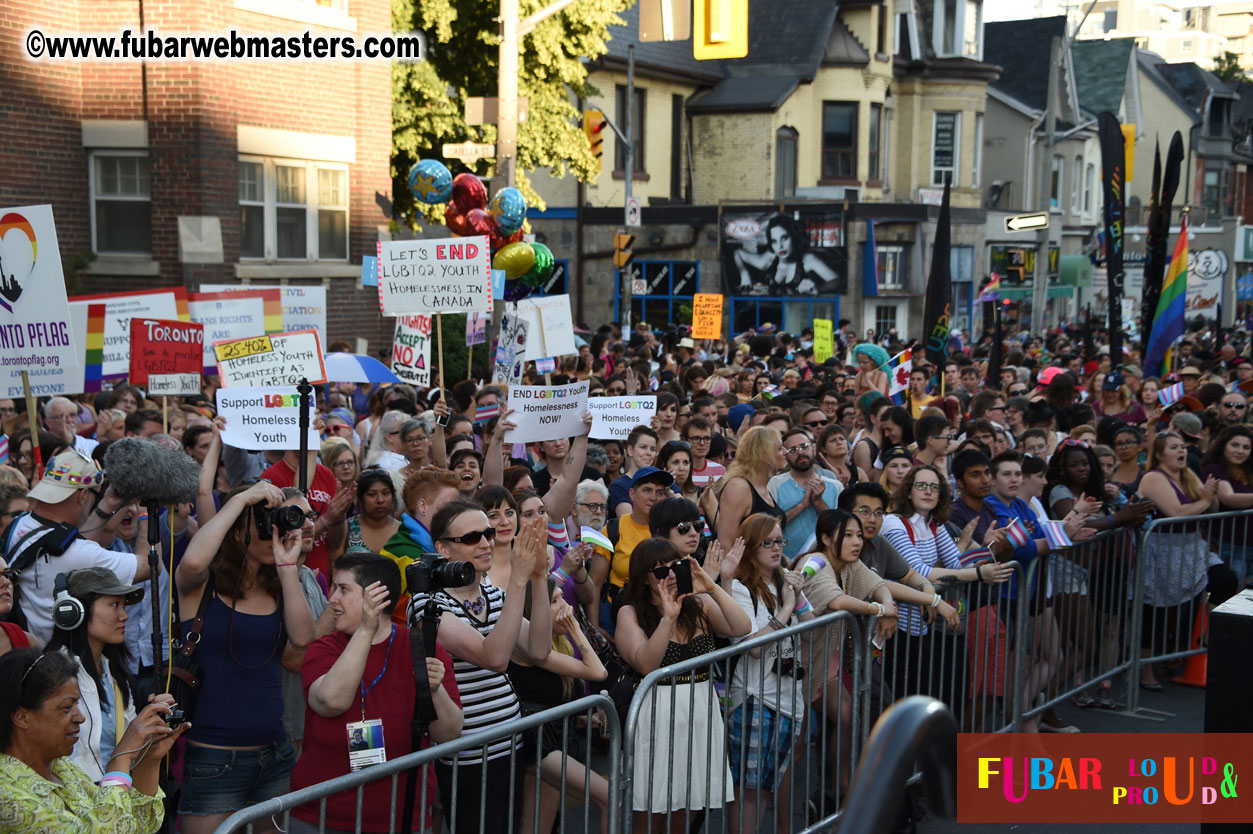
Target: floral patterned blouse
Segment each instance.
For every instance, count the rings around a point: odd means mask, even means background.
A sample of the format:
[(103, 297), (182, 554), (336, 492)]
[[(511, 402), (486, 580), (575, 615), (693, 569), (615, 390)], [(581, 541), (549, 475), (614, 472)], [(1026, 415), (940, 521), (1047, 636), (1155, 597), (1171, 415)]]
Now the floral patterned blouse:
[(55, 759), (51, 766), (53, 774), (61, 781), (59, 785), (45, 779), (16, 758), (0, 753), (0, 784), (5, 788), (0, 793), (0, 834), (144, 834), (157, 830), (164, 818), (163, 791), (153, 796), (115, 786), (101, 787), (92, 782), (85, 772), (67, 758)]

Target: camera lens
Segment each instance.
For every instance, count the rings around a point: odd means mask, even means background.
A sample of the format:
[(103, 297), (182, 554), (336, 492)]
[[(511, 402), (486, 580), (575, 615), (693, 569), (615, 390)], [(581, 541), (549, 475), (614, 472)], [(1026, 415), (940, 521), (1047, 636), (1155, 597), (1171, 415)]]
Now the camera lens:
[(305, 521), (305, 515), (299, 507), (291, 505), (274, 509), (273, 523), (280, 533), (285, 533), (301, 529)]
[(448, 588), (453, 587), (462, 587), (474, 584), (476, 577), (476, 572), (472, 564), (468, 562), (451, 562), (447, 560), (437, 560), (431, 564), (432, 583), (438, 587)]

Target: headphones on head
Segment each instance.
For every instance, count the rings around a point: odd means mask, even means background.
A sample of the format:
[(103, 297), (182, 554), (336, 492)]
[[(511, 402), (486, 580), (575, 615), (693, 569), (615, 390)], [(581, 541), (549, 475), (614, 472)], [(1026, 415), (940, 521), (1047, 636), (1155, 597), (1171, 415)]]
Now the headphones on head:
[(70, 594), (68, 590), (68, 573), (58, 573), (54, 582), (54, 599), (52, 613), (52, 619), (55, 626), (59, 629), (69, 631), (75, 629), (81, 625), (85, 619), (85, 608), (82, 602)]

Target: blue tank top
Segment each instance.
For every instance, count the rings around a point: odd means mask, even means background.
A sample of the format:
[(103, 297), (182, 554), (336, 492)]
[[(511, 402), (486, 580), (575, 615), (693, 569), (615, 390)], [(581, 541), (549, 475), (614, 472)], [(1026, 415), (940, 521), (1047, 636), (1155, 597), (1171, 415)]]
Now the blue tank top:
[[(215, 595), (209, 603), (196, 655), (203, 672), (203, 680), (189, 736), (191, 740), (221, 746), (250, 747), (277, 742), (282, 734), (283, 698), (280, 661), (287, 641), (280, 610), (265, 616), (235, 612)], [(181, 623), (184, 636), (190, 628), (191, 619)]]

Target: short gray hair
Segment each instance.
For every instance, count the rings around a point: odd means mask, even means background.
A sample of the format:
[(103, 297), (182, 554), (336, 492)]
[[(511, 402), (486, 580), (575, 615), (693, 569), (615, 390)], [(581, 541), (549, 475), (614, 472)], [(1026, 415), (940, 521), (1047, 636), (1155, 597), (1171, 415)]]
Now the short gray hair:
[(71, 406), (77, 414), (79, 409), (76, 403), (72, 400), (63, 396), (53, 396), (44, 406), (44, 418), (48, 420), (54, 407), (63, 404), (67, 404)]
[(596, 492), (603, 498), (608, 499), (609, 495), (609, 491), (602, 481), (587, 479), (578, 483), (576, 487), (576, 502), (581, 502), (592, 492)]

